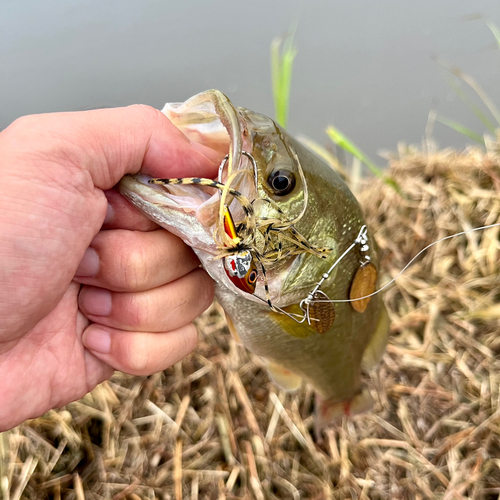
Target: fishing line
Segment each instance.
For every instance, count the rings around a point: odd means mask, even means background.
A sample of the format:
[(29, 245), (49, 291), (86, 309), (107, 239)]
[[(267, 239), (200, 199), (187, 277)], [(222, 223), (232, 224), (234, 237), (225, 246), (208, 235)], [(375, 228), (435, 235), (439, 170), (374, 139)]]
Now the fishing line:
[[(344, 303), (348, 303), (365, 299), (370, 298), (381, 292), (395, 282), (411, 265), (418, 257), (430, 248), (439, 243), (447, 240), (473, 232), (487, 229), (495, 227), (500, 227), (500, 223), (492, 224), (470, 229), (451, 235), (444, 237), (433, 242), (422, 249), (402, 268), (396, 276), (387, 283), (373, 293), (355, 299), (313, 300), (313, 302)], [(354, 247), (355, 243), (354, 243), (348, 248), (349, 252)], [(346, 252), (340, 258), (336, 263), (345, 256)]]

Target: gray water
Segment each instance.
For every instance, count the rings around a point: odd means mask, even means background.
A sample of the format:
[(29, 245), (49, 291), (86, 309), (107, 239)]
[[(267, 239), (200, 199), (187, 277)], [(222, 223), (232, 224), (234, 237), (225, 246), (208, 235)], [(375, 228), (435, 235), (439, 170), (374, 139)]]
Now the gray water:
[[(298, 49), (292, 86), (291, 107), (288, 129), (295, 134), (301, 133), (327, 144), (324, 128), (332, 122), (375, 159), (378, 149), (394, 150), (399, 140), (418, 144), (422, 141), (430, 109), (482, 133), (485, 129), (452, 90), (448, 81), (450, 75), (433, 58), (438, 57), (474, 76), (500, 106), (500, 53), (488, 28), (480, 21), (465, 20), (464, 16), (479, 13), (500, 25), (500, 0), (376, 0), (242, 1), (56, 0), (0, 0), (0, 130), (23, 114), (145, 103), (160, 108), (165, 102), (180, 101), (207, 88), (220, 88), (234, 103), (273, 116), (268, 47), (273, 39), (298, 21), (296, 40)], [(469, 140), (437, 123), (433, 134), (440, 146), (462, 147)]]

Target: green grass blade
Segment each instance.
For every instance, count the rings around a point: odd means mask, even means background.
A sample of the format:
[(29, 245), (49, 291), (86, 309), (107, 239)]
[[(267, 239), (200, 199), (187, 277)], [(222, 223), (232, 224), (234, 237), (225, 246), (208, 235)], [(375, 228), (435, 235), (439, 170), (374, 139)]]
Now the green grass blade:
[(280, 54), (281, 38), (278, 37), (272, 40), (271, 47), (271, 74), (272, 84), (273, 98), (275, 110), (275, 118), (278, 122), (282, 118), (281, 114), (282, 112), (281, 107), (281, 103), (280, 98), (281, 96), (280, 87), (281, 89), (280, 80), (281, 73), (280, 68)]
[(349, 175), (340, 163), (336, 156), (325, 148), (316, 142), (302, 135), (297, 137), (299, 141), (303, 144), (314, 153), (325, 161), (332, 169), (336, 171), (345, 179), (349, 180)]
[(293, 65), (297, 52), (293, 44), (295, 33), (294, 29), (288, 36), (280, 37), (276, 37), (271, 44), (271, 71), (273, 94), (275, 110), (275, 118), (278, 123), (286, 129), (287, 124)]
[(458, 96), (469, 108), (474, 114), (483, 124), (490, 133), (495, 134), (495, 126), (487, 117), (478, 106), (473, 103), (472, 101), (457, 83), (450, 78), (449, 83), (450, 86)]
[(389, 177), (366, 156), (356, 145), (337, 129), (331, 125), (327, 127), (326, 132), (329, 137), (335, 144), (354, 156), (367, 166), (374, 175), (382, 179), (385, 183), (394, 188), (396, 192), (401, 193), (400, 187), (393, 179)]
[(441, 116), (437, 116), (435, 120), (445, 125), (459, 133), (466, 136), (484, 146), (485, 144), (484, 138), (470, 129), (464, 126), (457, 122), (453, 121)]
[(443, 61), (438, 61), (443, 67), (449, 71), (455, 76), (467, 84), (478, 96), (482, 101), (496, 121), (500, 126), (500, 112), (494, 103), (484, 90), (479, 84), (476, 80), (469, 75), (465, 73), (457, 67), (453, 67), (447, 64)]
[(327, 127), (326, 132), (327, 134), (334, 143), (357, 158), (371, 170), (376, 176), (380, 178), (384, 178), (384, 174), (382, 170), (373, 163), (358, 147), (336, 128), (331, 125)]
[(493, 22), (486, 20), (484, 20), (485, 23), (492, 33), (495, 38), (498, 45), (500, 48), (500, 31), (498, 27)]
[(473, 21), (478, 20), (483, 21), (490, 30), (495, 38), (500, 48), (500, 31), (496, 24), (490, 21), (481, 14), (478, 13), (463, 16), (462, 21)]

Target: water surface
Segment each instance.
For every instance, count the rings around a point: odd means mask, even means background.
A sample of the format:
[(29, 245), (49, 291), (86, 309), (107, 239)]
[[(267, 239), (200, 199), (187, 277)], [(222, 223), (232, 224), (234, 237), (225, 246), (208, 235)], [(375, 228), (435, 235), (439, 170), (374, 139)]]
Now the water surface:
[[(395, 149), (398, 141), (421, 142), (431, 108), (480, 132), (484, 128), (451, 89), (447, 74), (432, 57), (437, 56), (474, 75), (500, 106), (500, 54), (488, 29), (481, 21), (464, 21), (464, 16), (478, 12), (500, 25), (500, 2), (496, 0), (421, 0), (412, 2), (399, 0), (305, 1), (292, 0), (239, 2), (233, 1), (159, 1), (109, 0), (105, 2), (85, 0), (3, 0), (0, 6), (0, 128), (24, 114), (145, 103), (160, 107), (167, 101), (178, 101), (207, 88), (220, 88), (236, 103), (267, 114), (273, 115), (269, 62), (269, 45), (274, 36), (285, 32), (294, 21), (299, 21), (296, 39), (298, 48), (292, 90), (289, 130), (325, 142), (324, 127), (330, 123), (335, 124), (373, 157), (380, 148)], [(437, 124), (434, 135), (442, 146), (463, 146), (465, 138)]]

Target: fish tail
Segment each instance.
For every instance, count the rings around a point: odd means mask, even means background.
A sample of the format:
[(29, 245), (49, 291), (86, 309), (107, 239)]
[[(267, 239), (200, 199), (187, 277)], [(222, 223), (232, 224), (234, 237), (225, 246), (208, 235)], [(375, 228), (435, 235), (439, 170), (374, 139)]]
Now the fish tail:
[(374, 401), (365, 385), (358, 394), (351, 399), (342, 400), (328, 399), (324, 399), (317, 395), (316, 396), (315, 427), (315, 434), (317, 439), (321, 441), (321, 431), (331, 423), (344, 416), (350, 417), (367, 411), (372, 408)]

